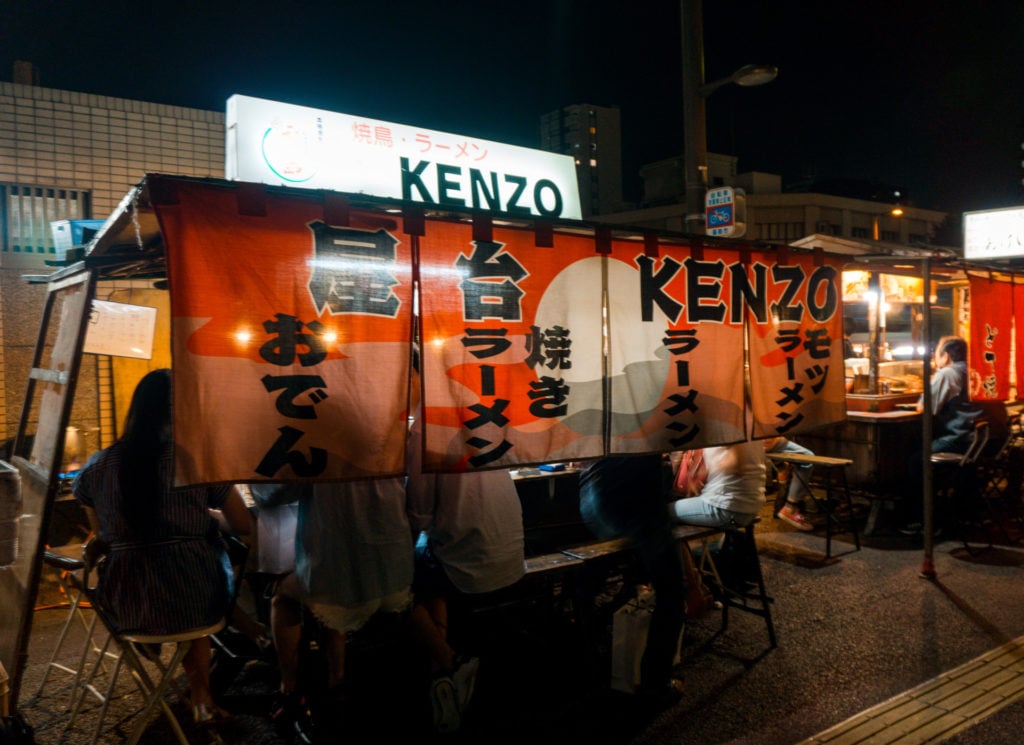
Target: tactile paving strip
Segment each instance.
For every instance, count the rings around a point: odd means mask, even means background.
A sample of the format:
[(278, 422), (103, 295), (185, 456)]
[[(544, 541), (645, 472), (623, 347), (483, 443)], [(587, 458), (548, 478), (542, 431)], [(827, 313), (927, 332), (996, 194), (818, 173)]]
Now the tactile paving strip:
[(805, 740), (798, 745), (920, 745), (940, 742), (979, 722), (1004, 707), (1024, 697), (1024, 637), (1020, 637), (983, 655)]

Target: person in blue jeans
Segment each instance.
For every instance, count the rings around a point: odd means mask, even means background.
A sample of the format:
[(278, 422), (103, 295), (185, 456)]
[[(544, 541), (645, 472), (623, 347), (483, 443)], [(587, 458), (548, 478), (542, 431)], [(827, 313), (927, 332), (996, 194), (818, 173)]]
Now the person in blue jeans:
[(679, 522), (686, 524), (729, 529), (736, 529), (745, 527), (754, 521), (765, 502), (765, 480), (766, 470), (763, 444), (757, 440), (724, 446), (705, 448), (702, 453), (707, 475), (703, 486), (697, 495), (675, 500), (672, 506), (672, 513)]
[[(775, 517), (800, 530), (809, 531), (815, 528), (804, 514), (801, 505), (814, 498), (808, 486), (813, 468), (812, 464), (801, 464), (795, 465), (787, 464), (788, 477), (784, 479), (780, 478), (780, 490), (784, 484), (786, 489), (785, 502), (775, 513)], [(815, 455), (811, 450), (791, 441), (784, 437), (775, 437), (763, 441), (765, 452), (772, 453), (793, 453), (805, 455)]]
[(586, 465), (580, 473), (580, 512), (586, 524), (596, 537), (603, 539), (626, 537), (631, 539), (655, 592), (655, 605), (641, 662), (641, 681), (636, 693), (641, 700), (655, 708), (669, 707), (681, 699), (682, 683), (672, 676), (674, 661), (685, 619), (686, 583), (680, 549), (674, 538), (668, 510), (661, 454), (606, 457)]

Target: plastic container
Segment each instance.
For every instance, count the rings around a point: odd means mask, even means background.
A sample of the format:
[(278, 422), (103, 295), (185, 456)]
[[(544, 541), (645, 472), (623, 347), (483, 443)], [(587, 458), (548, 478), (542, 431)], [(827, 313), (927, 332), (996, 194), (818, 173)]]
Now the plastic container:
[(51, 221), (50, 225), (56, 253), (58, 260), (64, 260), (68, 252), (71, 248), (89, 243), (106, 221), (99, 219), (79, 219), (77, 220), (65, 220)]

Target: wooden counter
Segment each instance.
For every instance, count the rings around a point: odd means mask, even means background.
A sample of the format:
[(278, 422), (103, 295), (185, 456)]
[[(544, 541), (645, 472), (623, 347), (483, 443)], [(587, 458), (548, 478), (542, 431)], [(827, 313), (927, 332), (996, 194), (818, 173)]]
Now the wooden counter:
[(920, 421), (921, 413), (916, 411), (893, 410), (884, 412), (850, 411), (847, 412), (847, 420), (854, 421), (874, 423), (887, 423), (905, 421), (911, 420)]
[(921, 391), (872, 395), (848, 393), (846, 397), (846, 405), (849, 413), (860, 412), (877, 412), (881, 413), (893, 411), (901, 404), (915, 403), (920, 399)]
[(853, 463), (847, 469), (848, 484), (852, 487), (878, 497), (899, 496), (900, 481), (906, 472), (909, 459), (921, 446), (921, 414), (910, 411), (895, 410), (883, 412), (849, 411), (846, 420), (821, 427), (793, 437), (795, 441), (819, 455), (850, 459)]

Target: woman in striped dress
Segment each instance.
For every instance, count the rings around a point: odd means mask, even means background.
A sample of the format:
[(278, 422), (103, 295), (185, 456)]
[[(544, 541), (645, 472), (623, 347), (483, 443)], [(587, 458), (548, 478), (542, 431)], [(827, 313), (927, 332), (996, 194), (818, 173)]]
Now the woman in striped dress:
[[(210, 509), (220, 509), (230, 529), (237, 534), (248, 534), (251, 520), (239, 492), (233, 486), (173, 488), (170, 369), (148, 372), (135, 389), (122, 436), (112, 446), (92, 456), (75, 479), (73, 493), (84, 506), (94, 532), (110, 549), (97, 586), (97, 599), (119, 633), (174, 634), (212, 625), (225, 617), (232, 595), (232, 577), (225, 547)], [(209, 685), (210, 641), (207, 637), (193, 642), (183, 662), (189, 681), (195, 722), (206, 725), (227, 715), (214, 705)]]

